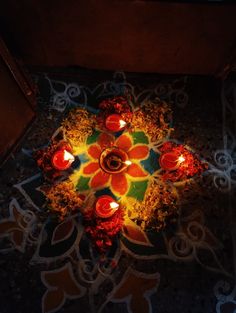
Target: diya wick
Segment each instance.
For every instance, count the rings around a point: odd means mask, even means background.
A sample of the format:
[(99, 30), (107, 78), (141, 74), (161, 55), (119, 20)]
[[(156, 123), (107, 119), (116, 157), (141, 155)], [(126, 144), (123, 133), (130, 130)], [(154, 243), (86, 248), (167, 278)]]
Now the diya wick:
[(111, 196), (105, 195), (103, 195), (98, 198), (95, 204), (95, 212), (98, 217), (104, 218), (108, 218), (112, 216), (117, 210), (119, 208), (119, 204), (116, 202), (114, 200)]

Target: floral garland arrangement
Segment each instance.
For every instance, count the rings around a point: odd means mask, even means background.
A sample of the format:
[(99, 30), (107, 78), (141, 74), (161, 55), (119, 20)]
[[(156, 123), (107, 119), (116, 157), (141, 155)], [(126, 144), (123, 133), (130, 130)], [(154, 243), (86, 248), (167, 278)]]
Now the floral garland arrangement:
[(48, 207), (52, 212), (56, 213), (57, 217), (62, 221), (63, 220), (70, 215), (76, 213), (78, 213), (81, 208), (83, 204), (84, 196), (77, 193), (72, 182), (68, 180), (61, 182), (54, 185), (50, 188), (44, 190), (48, 203)]
[(134, 130), (137, 129), (142, 129), (150, 138), (150, 142), (156, 142), (164, 138), (173, 130), (170, 126), (170, 123), (172, 119), (172, 111), (166, 102), (160, 100), (157, 98), (153, 100), (148, 100), (141, 108), (134, 112), (132, 120), (132, 124), (131, 128)]
[(64, 135), (65, 138), (69, 141), (72, 146), (76, 146), (80, 144), (85, 142), (88, 137), (92, 135), (93, 132), (96, 125), (96, 119), (95, 115), (82, 108), (75, 108), (70, 111), (67, 117), (62, 123), (62, 127)]

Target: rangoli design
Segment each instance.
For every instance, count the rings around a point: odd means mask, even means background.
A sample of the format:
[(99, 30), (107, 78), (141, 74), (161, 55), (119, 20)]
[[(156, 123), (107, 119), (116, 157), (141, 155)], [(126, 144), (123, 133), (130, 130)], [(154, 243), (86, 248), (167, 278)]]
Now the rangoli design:
[[(172, 110), (168, 101), (176, 95), (177, 106), (182, 98), (182, 107), (186, 105), (188, 97), (183, 89), (169, 88), (171, 98), (164, 91), (160, 86), (137, 95), (133, 87), (125, 81), (117, 82), (107, 82), (88, 92), (85, 87), (71, 84), (60, 83), (65, 87), (63, 92), (57, 92), (52, 80), (47, 77), (50, 82), (53, 108), (61, 112), (67, 109), (68, 113), (47, 146), (30, 153), (37, 163), (39, 172), (15, 186), (24, 196), (33, 209), (23, 210), (15, 198), (9, 205), (9, 218), (0, 220), (0, 235), (8, 238), (10, 245), (7, 250), (17, 249), (23, 253), (28, 245), (34, 248), (31, 264), (51, 264), (50, 269), (41, 272), (41, 278), (45, 288), (42, 304), (42, 313), (56, 312), (63, 306), (66, 300), (88, 297), (91, 311), (102, 312), (108, 302), (125, 303), (129, 313), (152, 313), (151, 296), (156, 293), (160, 280), (160, 272), (142, 272), (135, 268), (134, 260), (147, 260), (166, 259), (176, 262), (194, 260), (207, 269), (232, 277), (221, 263), (216, 252), (223, 247), (206, 225), (204, 216), (200, 208), (186, 216), (181, 215), (181, 201), (178, 190), (189, 188), (196, 177), (218, 171), (215, 167), (199, 157), (190, 147), (171, 139), (172, 128)], [(209, 252), (210, 265), (203, 262), (198, 253), (202, 248)], [(89, 97), (94, 94), (98, 106), (89, 106)], [(128, 267), (122, 264), (124, 255), (131, 259)]]

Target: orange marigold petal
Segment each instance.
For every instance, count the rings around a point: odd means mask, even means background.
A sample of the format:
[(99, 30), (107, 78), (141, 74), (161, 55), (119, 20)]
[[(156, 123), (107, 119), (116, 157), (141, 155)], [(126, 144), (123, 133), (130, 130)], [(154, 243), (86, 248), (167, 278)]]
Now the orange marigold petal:
[(111, 182), (111, 186), (115, 193), (117, 193), (121, 195), (123, 195), (127, 192), (128, 188), (128, 183), (126, 178), (124, 174), (122, 173), (118, 174), (112, 175)]
[(130, 159), (144, 159), (148, 156), (149, 152), (149, 148), (147, 146), (141, 145), (139, 145), (129, 150), (128, 154)]
[(111, 174), (108, 174), (100, 170), (100, 171), (97, 172), (91, 180), (90, 184), (92, 188), (95, 188), (103, 186), (108, 182), (110, 175)]
[(91, 174), (96, 172), (99, 168), (99, 163), (97, 162), (90, 162), (89, 164), (84, 167), (83, 172), (85, 174)]
[(116, 141), (116, 146), (120, 147), (119, 148), (124, 150), (127, 151), (131, 148), (132, 144), (131, 139), (126, 135), (121, 135)]
[(101, 133), (98, 139), (98, 144), (100, 145), (101, 149), (103, 149), (108, 148), (112, 146), (114, 142), (114, 137), (112, 135), (105, 133)]
[(143, 169), (137, 164), (133, 163), (127, 168), (127, 172), (126, 173), (133, 177), (144, 177), (148, 175), (148, 174), (143, 171)]
[(95, 145), (91, 145), (88, 149), (88, 153), (92, 158), (97, 159), (98, 159), (101, 153), (101, 148), (97, 145), (93, 144)]

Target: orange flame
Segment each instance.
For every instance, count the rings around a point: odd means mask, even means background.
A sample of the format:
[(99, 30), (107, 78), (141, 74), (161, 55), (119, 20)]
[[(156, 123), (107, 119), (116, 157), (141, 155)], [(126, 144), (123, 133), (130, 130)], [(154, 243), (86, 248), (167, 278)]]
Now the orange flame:
[(118, 209), (119, 205), (119, 204), (115, 202), (111, 202), (110, 204), (110, 208), (114, 209)]
[(70, 153), (66, 150), (64, 150), (64, 160), (69, 161), (72, 163), (75, 159), (75, 157)]

